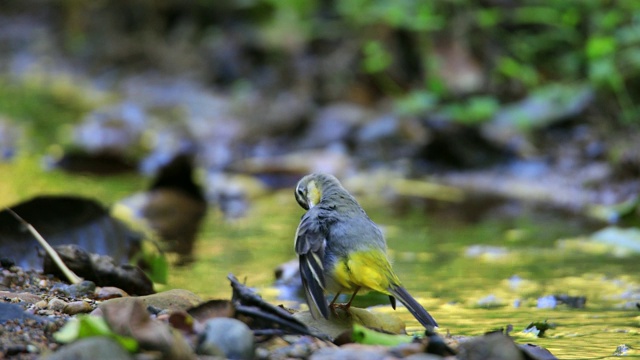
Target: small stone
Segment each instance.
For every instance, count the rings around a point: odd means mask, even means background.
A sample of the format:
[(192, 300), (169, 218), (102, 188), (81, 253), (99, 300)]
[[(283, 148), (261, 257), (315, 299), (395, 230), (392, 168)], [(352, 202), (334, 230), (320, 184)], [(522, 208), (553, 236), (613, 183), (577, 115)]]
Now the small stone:
[(97, 336), (79, 340), (61, 347), (59, 350), (44, 358), (50, 360), (64, 360), (68, 359), (87, 360), (91, 360), (108, 355), (108, 359), (119, 360), (129, 360), (134, 358), (114, 340), (104, 337), (97, 337)]
[(91, 305), (88, 302), (84, 301), (74, 301), (69, 303), (63, 308), (62, 312), (69, 315), (73, 315), (81, 313), (88, 313), (92, 311), (93, 309)]
[(34, 304), (35, 307), (39, 309), (43, 309), (47, 308), (48, 304), (49, 303), (45, 300), (40, 300)]
[(50, 300), (48, 304), (48, 308), (51, 310), (58, 311), (62, 311), (63, 309), (67, 304), (68, 303), (58, 298), (54, 298)]
[(95, 292), (96, 287), (95, 283), (91, 281), (86, 280), (76, 284), (71, 285), (68, 289), (68, 294), (74, 297), (78, 297), (87, 296)]
[(329, 348), (329, 347), (320, 349), (309, 357), (310, 360), (348, 359), (354, 359), (381, 360), (390, 358), (390, 355), (387, 350), (387, 347), (383, 346), (379, 346), (355, 344), (349, 344), (334, 348)]
[(30, 304), (34, 304), (42, 299), (40, 296), (31, 293), (25, 292), (15, 293), (8, 291), (0, 291), (0, 298), (9, 298), (12, 303), (16, 303), (23, 302)]
[(199, 304), (203, 301), (201, 298), (188, 290), (176, 289), (170, 290), (155, 294), (145, 296), (116, 298), (110, 299), (103, 302), (99, 305), (102, 308), (108, 304), (118, 304), (118, 306), (123, 306), (132, 301), (142, 300), (146, 307), (152, 306), (162, 310), (176, 311), (181, 310), (186, 310)]
[(98, 287), (95, 292), (95, 298), (98, 300), (106, 300), (114, 298), (126, 297), (130, 296), (122, 289), (115, 287), (107, 286), (105, 287)]
[(200, 336), (199, 343), (196, 352), (202, 355), (210, 355), (219, 356), (221, 354), (230, 359), (250, 359), (254, 357), (254, 337), (253, 333), (249, 327), (241, 321), (230, 318), (214, 318), (208, 320), (205, 324), (205, 330)]

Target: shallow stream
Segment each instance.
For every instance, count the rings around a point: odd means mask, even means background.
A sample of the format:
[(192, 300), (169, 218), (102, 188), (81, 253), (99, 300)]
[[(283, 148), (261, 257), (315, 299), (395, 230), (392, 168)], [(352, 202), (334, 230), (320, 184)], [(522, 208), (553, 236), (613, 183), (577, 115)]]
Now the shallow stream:
[[(484, 207), (470, 206), (455, 207), (419, 200), (396, 201), (394, 205), (370, 197), (358, 196), (370, 217), (384, 229), (396, 272), (410, 293), (420, 301), (441, 324), (440, 332), (455, 335), (476, 335), (513, 325), (512, 335), (519, 343), (533, 343), (545, 347), (560, 359), (599, 359), (614, 358), (624, 345), (630, 348), (624, 354), (628, 357), (640, 357), (639, 318), (633, 294), (638, 294), (638, 275), (640, 268), (640, 256), (620, 258), (562, 246), (562, 239), (587, 235), (597, 228), (567, 215), (548, 210), (533, 209), (525, 205), (506, 203)], [(159, 289), (178, 288), (188, 289), (206, 298), (230, 298), (231, 292), (226, 276), (232, 273), (258, 291), (267, 301), (292, 307), (300, 305), (273, 285), (275, 267), (294, 258), (293, 237), (303, 210), (296, 205), (291, 188), (255, 200), (246, 218), (229, 221), (218, 211), (210, 211), (196, 247), (195, 262), (190, 265), (172, 270), (169, 283)], [(106, 205), (144, 187), (145, 180), (135, 176), (87, 177), (42, 171), (37, 160), (19, 158), (12, 164), (0, 164), (0, 205), (5, 206), (41, 193), (71, 193), (96, 197)], [(585, 296), (585, 309), (574, 309), (562, 304), (553, 309), (538, 309), (538, 298), (552, 295)], [(546, 321), (554, 326), (542, 338), (521, 332), (531, 323)], [(374, 311), (392, 311), (385, 297), (365, 296), (355, 305), (364, 306), (379, 302)], [(409, 332), (420, 331), (419, 324), (400, 306), (396, 313), (407, 322)]]

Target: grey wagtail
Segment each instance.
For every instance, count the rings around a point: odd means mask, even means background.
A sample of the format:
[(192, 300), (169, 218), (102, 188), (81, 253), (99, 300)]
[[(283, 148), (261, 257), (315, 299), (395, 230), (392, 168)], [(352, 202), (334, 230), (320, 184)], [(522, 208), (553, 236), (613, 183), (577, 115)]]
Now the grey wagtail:
[[(379, 228), (367, 215), (353, 196), (348, 193), (334, 176), (326, 174), (311, 174), (302, 178), (298, 183), (295, 190), (295, 199), (307, 212), (303, 215), (295, 235), (295, 250), (299, 257), (299, 266), (307, 303), (314, 318), (329, 318), (329, 307), (333, 307), (341, 292), (352, 292), (350, 300), (344, 307), (348, 309), (356, 294), (361, 290), (366, 291), (372, 290), (388, 295), (392, 306), (395, 310), (396, 298), (405, 305), (411, 314), (425, 327), (438, 327), (436, 321), (407, 291), (393, 271), (386, 253), (386, 242)], [(325, 297), (325, 291), (337, 294), (328, 306)]]

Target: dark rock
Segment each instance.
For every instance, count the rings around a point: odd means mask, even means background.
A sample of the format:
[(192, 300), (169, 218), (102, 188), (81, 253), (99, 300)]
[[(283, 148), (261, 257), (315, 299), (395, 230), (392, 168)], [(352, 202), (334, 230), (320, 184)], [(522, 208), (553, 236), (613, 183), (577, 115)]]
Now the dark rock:
[(482, 360), (486, 359), (499, 360), (526, 360), (524, 355), (511, 338), (501, 333), (497, 332), (485, 335), (480, 337), (475, 337), (459, 344), (457, 358), (460, 360)]
[[(100, 204), (92, 199), (74, 196), (69, 196), (49, 195), (51, 196), (39, 196), (8, 207), (36, 229), (47, 241), (53, 247), (65, 244), (74, 244), (88, 252), (112, 256), (117, 262), (126, 261), (131, 250), (140, 240), (140, 236), (136, 234), (119, 221), (110, 216), (108, 210)], [(40, 269), (43, 260), (39, 254), (41, 247), (31, 233), (25, 231), (24, 225), (5, 209), (0, 214), (0, 253), (3, 257), (12, 259), (13, 262), (24, 269)]]
[(10, 320), (24, 320), (29, 319), (34, 320), (38, 322), (42, 322), (47, 319), (41, 317), (37, 317), (31, 314), (24, 312), (22, 308), (18, 305), (0, 302), (0, 324), (4, 323)]
[[(63, 291), (70, 293), (74, 291), (83, 291), (83, 294), (94, 293), (96, 286), (114, 286), (119, 288), (130, 294), (145, 295), (153, 293), (153, 283), (139, 267), (127, 264), (117, 265), (113, 258), (106, 256), (102, 256), (95, 254), (88, 254), (87, 252), (75, 245), (64, 245), (54, 247), (66, 265), (80, 277), (95, 282), (92, 286), (87, 287), (83, 287), (82, 283), (74, 285), (63, 289)], [(48, 256), (44, 260), (43, 272), (55, 275), (63, 279), (63, 274)], [(74, 296), (81, 296), (82, 294), (71, 294)]]
[(532, 344), (522, 344), (518, 346), (526, 355), (528, 360), (557, 360), (557, 358), (548, 350), (539, 346)]

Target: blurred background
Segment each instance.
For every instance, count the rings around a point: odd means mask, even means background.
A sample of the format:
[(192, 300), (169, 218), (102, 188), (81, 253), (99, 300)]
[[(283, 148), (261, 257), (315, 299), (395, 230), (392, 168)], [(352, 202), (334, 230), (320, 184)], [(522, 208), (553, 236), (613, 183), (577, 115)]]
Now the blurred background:
[[(625, 277), (638, 271), (637, 225), (640, 181), (640, 2), (632, 0), (603, 1), (519, 0), (394, 1), (388, 0), (319, 1), (259, 0), (225, 1), (164, 1), (7, 0), (0, 2), (0, 205), (8, 206), (40, 194), (74, 193), (110, 204), (148, 187), (151, 178), (178, 153), (192, 156), (197, 180), (209, 210), (195, 246), (195, 263), (173, 271), (168, 287), (194, 288), (193, 275), (203, 280), (196, 292), (217, 297), (227, 293), (226, 274), (249, 275), (249, 283), (268, 286), (273, 280), (272, 269), (292, 258), (293, 235), (302, 211), (295, 205), (292, 188), (300, 177), (313, 171), (334, 173), (359, 198), (373, 219), (384, 227), (400, 275), (412, 293), (429, 300), (436, 318), (461, 332), (478, 333), (490, 326), (464, 323), (466, 318), (487, 316), (467, 309), (505, 307), (518, 313), (516, 303), (537, 305), (536, 298), (567, 292), (594, 300), (598, 311), (632, 307), (638, 292), (635, 280)], [(490, 318), (493, 327), (509, 320)], [(466, 312), (446, 308), (461, 303)]]
[[(498, 166), (539, 178), (553, 173), (568, 176), (575, 187), (587, 182), (593, 188), (612, 177), (621, 182), (640, 174), (637, 92), (640, 64), (639, 9), (635, 1), (434, 1), (305, 1), (121, 1), (99, 2), (77, 0), (48, 2), (4, 1), (0, 7), (0, 82), (0, 135), (3, 159), (9, 160), (21, 151), (38, 151), (49, 156), (49, 162), (74, 169), (110, 172), (137, 168), (148, 174), (175, 152), (188, 150), (197, 154), (198, 164), (210, 174), (232, 172), (257, 175), (270, 187), (290, 186), (298, 175), (317, 170), (348, 176), (362, 170), (381, 169), (396, 171), (401, 177), (440, 173), (444, 170), (492, 169)], [(621, 189), (610, 198), (589, 200), (610, 202), (623, 201), (633, 190)], [(105, 162), (105, 168), (87, 162), (86, 155)], [(462, 186), (481, 186), (458, 178)]]

